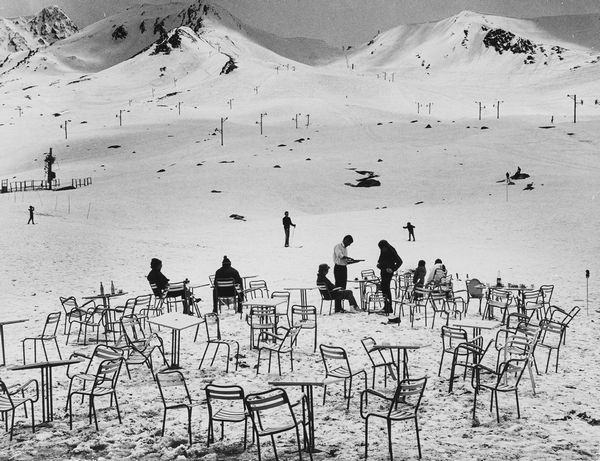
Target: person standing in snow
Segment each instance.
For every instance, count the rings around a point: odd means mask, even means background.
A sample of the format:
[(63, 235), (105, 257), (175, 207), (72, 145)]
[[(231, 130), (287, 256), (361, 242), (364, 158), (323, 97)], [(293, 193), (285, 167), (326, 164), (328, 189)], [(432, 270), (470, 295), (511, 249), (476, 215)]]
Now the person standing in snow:
[(285, 236), (285, 247), (289, 247), (290, 226), (296, 227), (296, 224), (292, 223), (291, 219), (289, 216), (289, 212), (285, 210), (284, 215), (284, 216), (282, 220)]
[(353, 243), (353, 237), (350, 235), (346, 235), (340, 244), (335, 245), (333, 253), (335, 285), (345, 291), (347, 284), (347, 265), (357, 261), (347, 256), (347, 247)]
[(380, 284), (382, 293), (385, 299), (384, 306), (384, 312), (388, 314), (393, 312), (391, 301), (391, 291), (390, 287), (392, 278), (395, 271), (401, 266), (403, 262), (395, 249), (386, 240), (382, 240), (377, 244), (380, 249), (380, 254), (377, 266), (380, 270)]
[(34, 207), (30, 205), (28, 211), (29, 209), (29, 219), (27, 223), (28, 224), (35, 224), (34, 219)]
[(412, 237), (412, 241), (415, 241), (415, 237), (414, 232), (415, 226), (413, 225), (409, 222), (407, 222), (406, 226), (403, 226), (403, 228), (408, 230), (409, 238), (408, 236), (408, 241), (411, 241), (411, 237)]

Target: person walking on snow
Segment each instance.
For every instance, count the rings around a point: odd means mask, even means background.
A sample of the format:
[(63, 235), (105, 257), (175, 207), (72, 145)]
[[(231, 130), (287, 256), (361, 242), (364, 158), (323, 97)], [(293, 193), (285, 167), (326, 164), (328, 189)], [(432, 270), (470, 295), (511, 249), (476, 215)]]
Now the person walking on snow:
[(291, 219), (289, 216), (289, 212), (285, 210), (284, 215), (282, 221), (284, 229), (285, 237), (285, 247), (289, 247), (290, 226), (296, 227), (296, 224), (292, 223)]
[(412, 237), (412, 241), (415, 241), (415, 237), (414, 232), (415, 226), (413, 225), (409, 222), (407, 222), (406, 226), (403, 226), (403, 228), (408, 230), (409, 238), (408, 236), (408, 241), (411, 241), (411, 237)]
[(35, 224), (34, 219), (34, 207), (30, 205), (28, 211), (29, 209), (29, 219), (27, 223), (28, 224)]

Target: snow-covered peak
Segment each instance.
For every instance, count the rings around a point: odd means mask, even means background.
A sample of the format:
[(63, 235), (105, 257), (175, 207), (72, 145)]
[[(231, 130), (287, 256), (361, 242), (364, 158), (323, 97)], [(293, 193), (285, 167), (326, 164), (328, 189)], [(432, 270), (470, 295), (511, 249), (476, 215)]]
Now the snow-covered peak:
[(61, 9), (56, 6), (51, 6), (45, 8), (35, 16), (31, 17), (28, 22), (30, 31), (34, 36), (43, 39), (48, 45), (57, 41), (69, 37), (78, 31), (77, 27), (65, 13)]

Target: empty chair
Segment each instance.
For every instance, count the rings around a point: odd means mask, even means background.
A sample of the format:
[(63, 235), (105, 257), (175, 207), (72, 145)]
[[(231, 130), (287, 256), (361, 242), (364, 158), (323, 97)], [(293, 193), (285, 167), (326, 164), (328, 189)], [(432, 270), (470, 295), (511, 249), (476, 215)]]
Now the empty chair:
[[(253, 430), (256, 437), (258, 452), (258, 460), (261, 461), (262, 458), (260, 441), (262, 437), (270, 437), (276, 461), (278, 458), (275, 440), (275, 435), (290, 431), (294, 431), (296, 438), (296, 444), (299, 458), (302, 459), (302, 449), (300, 443), (299, 424), (304, 431), (305, 427), (302, 420), (298, 421), (294, 413), (286, 392), (280, 388), (276, 388), (263, 392), (246, 395), (245, 402), (253, 424)], [(312, 453), (309, 452), (310, 459), (312, 460)]]
[(31, 337), (27, 337), (22, 340), (22, 348), (23, 364), (26, 364), (26, 356), (25, 347), (28, 341), (33, 341), (34, 358), (34, 362), (37, 362), (37, 344), (40, 343), (44, 353), (45, 360), (48, 361), (48, 356), (45, 343), (49, 341), (54, 342), (60, 360), (62, 357), (56, 336), (60, 321), (61, 316), (61, 312), (56, 312), (48, 315), (41, 335)]
[(290, 291), (274, 291), (270, 294), (272, 299), (280, 299), (286, 301), (276, 307), (277, 324), (279, 324), (282, 318), (285, 318), (287, 325), (291, 327), (290, 314)]
[(187, 411), (188, 423), (188, 432), (189, 444), (192, 445), (192, 430), (191, 426), (192, 406), (192, 402), (188, 388), (183, 375), (180, 371), (176, 370), (159, 371), (156, 375), (158, 386), (164, 408), (161, 436), (164, 436), (166, 422), (167, 410), (185, 409)]
[(269, 296), (269, 291), (265, 280), (253, 280), (248, 283), (249, 288), (245, 292), (249, 294), (251, 298), (255, 298), (259, 297), (268, 298)]
[(292, 326), (288, 328), (284, 327), (278, 327), (275, 334), (266, 332), (259, 338), (258, 348), (259, 350), (256, 373), (259, 374), (260, 364), (262, 353), (263, 351), (267, 351), (269, 355), (268, 374), (271, 370), (272, 354), (277, 354), (278, 370), (280, 376), (281, 374), (281, 355), (289, 354), (290, 358), (290, 368), (293, 373), (293, 349), (296, 338), (301, 328)]
[(436, 316), (445, 317), (445, 325), (448, 325), (450, 314), (449, 303), (448, 305), (446, 293), (435, 291), (429, 292), (429, 303), (433, 310), (432, 324), (431, 327), (434, 328)]
[(544, 306), (544, 311), (546, 311), (550, 308), (551, 304), (551, 300), (554, 288), (554, 285), (546, 284), (545, 285), (541, 285), (539, 288), (541, 294), (543, 306)]
[(500, 363), (496, 369), (489, 368), (480, 364), (475, 366), (472, 378), (472, 385), (474, 389), (473, 414), (474, 419), (476, 415), (477, 395), (483, 390), (489, 390), (491, 394), (490, 411), (495, 403), (497, 418), (497, 422), (500, 423), (498, 396), (499, 393), (510, 393), (514, 392), (516, 401), (517, 415), (520, 419), (520, 410), (518, 396), (518, 387), (522, 376), (527, 364), (527, 359), (511, 359)]
[(536, 318), (539, 320), (543, 317), (544, 307), (542, 291), (538, 290), (530, 289), (524, 289), (520, 291), (518, 303), (520, 312), (526, 315), (531, 319), (535, 313)]
[(471, 298), (478, 300), (478, 313), (481, 314), (482, 301), (485, 297), (485, 287), (479, 279), (474, 278), (465, 281), (466, 286), (467, 300), (467, 309), (470, 305)]
[(570, 324), (574, 318), (581, 310), (579, 306), (575, 306), (568, 312), (556, 306), (551, 306), (548, 311), (548, 316), (550, 320), (560, 323), (564, 326), (563, 337), (563, 344), (567, 343), (566, 342), (566, 336), (567, 330)]
[(65, 314), (64, 321), (64, 330), (63, 334), (67, 335), (67, 324), (70, 324), (72, 320), (76, 319), (80, 320), (86, 316), (88, 309), (95, 307), (96, 305), (94, 300), (90, 300), (80, 306), (74, 296), (68, 297), (59, 297), (62, 306)]
[[(368, 456), (368, 436), (369, 418), (379, 418), (385, 420), (387, 424), (388, 438), (388, 446), (390, 458), (393, 461), (392, 438), (392, 422), (414, 420), (419, 458), (421, 458), (421, 451), (418, 420), (418, 413), (421, 401), (427, 381), (426, 377), (415, 379), (405, 379), (400, 381), (393, 396), (386, 395), (373, 389), (367, 389), (361, 393), (361, 403), (360, 408), (361, 416), (365, 421), (365, 460)], [(381, 402), (387, 402), (387, 410), (367, 412), (367, 397), (376, 397), (376, 401)]]
[[(325, 379), (330, 378), (342, 378), (344, 387), (344, 396), (347, 400), (347, 409), (349, 409), (352, 387), (353, 378), (358, 375), (362, 375), (364, 380), (364, 388), (367, 389), (367, 372), (362, 368), (353, 370), (351, 366), (346, 352), (344, 348), (340, 347), (321, 344), (320, 350), (325, 370)], [(327, 391), (327, 385), (323, 385), (323, 403), (324, 405)]]
[(221, 422), (221, 441), (224, 437), (224, 422), (237, 423), (244, 422), (244, 438), (243, 445), (245, 450), (247, 443), (247, 423), (249, 415), (246, 409), (244, 392), (242, 388), (235, 385), (223, 386), (210, 384), (205, 387), (208, 415), (208, 429), (207, 446), (214, 441), (214, 422)]
[(72, 423), (73, 417), (72, 404), (73, 396), (78, 395), (89, 398), (89, 408), (88, 415), (90, 425), (93, 414), (96, 430), (98, 430), (95, 401), (96, 397), (103, 397), (107, 396), (111, 397), (110, 403), (114, 400), (118, 418), (120, 425), (122, 422), (118, 402), (116, 391), (116, 387), (123, 359), (119, 359), (102, 361), (98, 367), (93, 381), (90, 387), (86, 390), (86, 381), (78, 382), (79, 386), (71, 387), (67, 397), (68, 403), (70, 429), (72, 429)]
[(497, 288), (491, 288), (489, 291), (484, 311), (482, 317), (485, 319), (493, 319), (496, 314), (493, 310), (499, 310), (502, 314), (502, 323), (505, 323), (505, 319), (508, 314), (509, 305), (511, 300), (511, 295), (510, 291)]
[(164, 365), (168, 365), (164, 352), (164, 347), (162, 338), (155, 333), (146, 334), (141, 325), (139, 318), (134, 315), (122, 317), (121, 322), (123, 333), (126, 366), (132, 365), (145, 364), (149, 369), (154, 379), (153, 353), (157, 350), (162, 358)]
[(445, 354), (453, 354), (457, 346), (461, 343), (468, 341), (467, 332), (463, 328), (452, 326), (448, 326), (446, 325), (441, 327), (442, 351), (438, 373), (439, 377), (441, 374), (442, 367)]
[(563, 323), (550, 320), (543, 320), (540, 323), (540, 334), (539, 341), (537, 345), (537, 349), (545, 349), (547, 352), (547, 362), (545, 371), (547, 374), (552, 351), (555, 351), (555, 372), (558, 372), (558, 367), (560, 348), (564, 340), (564, 336), (566, 329), (566, 325)]
[(277, 319), (276, 314), (276, 310), (274, 306), (252, 306), (250, 312), (250, 313), (246, 315), (246, 321), (250, 328), (250, 349), (254, 348), (256, 343), (255, 339), (255, 335), (258, 331), (258, 341), (260, 341), (261, 335), (266, 332), (274, 334), (277, 326), (276, 321)]
[(396, 380), (396, 375), (394, 369), (396, 367), (390, 350), (373, 349), (377, 342), (371, 337), (367, 337), (360, 340), (371, 362), (373, 371), (372, 385), (373, 389), (375, 386), (376, 372), (377, 368), (383, 367), (384, 375), (384, 387), (387, 387), (387, 382), (388, 372), (392, 380)]
[(314, 330), (313, 341), (313, 352), (316, 352), (318, 333), (318, 324), (316, 308), (315, 306), (307, 306), (293, 305), (291, 309), (291, 326), (299, 327), (303, 330)]
[(234, 352), (236, 370), (238, 369), (239, 351), (239, 342), (235, 340), (224, 340), (221, 336), (219, 316), (214, 313), (205, 314), (205, 323), (207, 338), (206, 346), (198, 368), (201, 369), (203, 362), (208, 351), (211, 346), (215, 346), (210, 367), (214, 364), (215, 358), (220, 347), (224, 346), (227, 352), (226, 363), (226, 372), (228, 372), (229, 363), (231, 354), (231, 348), (235, 347), (235, 354)]
[(0, 377), (0, 413), (5, 421), (6, 429), (8, 432), (8, 414), (12, 412), (10, 427), (10, 439), (12, 442), (15, 413), (18, 407), (23, 406), (25, 410), (25, 417), (27, 417), (27, 411), (26, 404), (29, 403), (30, 405), (32, 428), (32, 432), (35, 432), (34, 402), (37, 402), (39, 395), (39, 389), (37, 380), (30, 380), (21, 385), (7, 386)]
[[(451, 373), (450, 374), (448, 390), (449, 393), (453, 392), (454, 382), (458, 367), (463, 367), (463, 380), (466, 378), (467, 370), (473, 371), (474, 367), (480, 363), (481, 359), (486, 353), (486, 349), (483, 348), (483, 336), (478, 336), (470, 340), (466, 340), (457, 344), (452, 353)], [(491, 343), (487, 345), (489, 349)]]
[[(77, 344), (87, 345), (88, 329), (92, 329), (92, 334), (95, 330), (96, 336), (96, 344), (101, 340), (99, 338), (101, 331), (104, 336), (105, 334), (104, 328), (105, 310), (102, 305), (98, 305), (89, 308), (85, 316), (81, 318), (72, 318), (69, 323), (67, 334), (66, 345), (68, 342), (73, 324), (78, 325), (79, 329), (77, 337)], [(83, 331), (83, 343), (80, 343), (81, 334)], [(104, 339), (106, 341), (106, 335)]]

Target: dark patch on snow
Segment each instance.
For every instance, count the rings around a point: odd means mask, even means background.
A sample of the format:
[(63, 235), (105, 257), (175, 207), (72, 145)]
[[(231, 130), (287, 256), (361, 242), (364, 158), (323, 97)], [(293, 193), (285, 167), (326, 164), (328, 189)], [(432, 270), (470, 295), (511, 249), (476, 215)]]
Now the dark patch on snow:
[(119, 145), (112, 145), (107, 147), (109, 149), (116, 149), (122, 147)]
[(222, 191), (218, 190), (211, 190), (211, 193), (222, 193)]
[(225, 164), (230, 163), (234, 163), (234, 161), (224, 160), (222, 161), (221, 161), (218, 163)]
[(167, 171), (164, 169), (161, 169), (157, 170), (157, 173), (161, 173)]
[(424, 127), (427, 129), (429, 129), (433, 127), (429, 124), (428, 124)]
[(417, 201), (419, 202), (415, 202), (415, 205), (419, 205), (425, 203), (422, 201)]
[(231, 214), (229, 217), (235, 220), (237, 220), (246, 221), (245, 217), (241, 215), (237, 214)]
[(274, 168), (281, 168), (281, 166), (279, 165), (274, 165), (273, 169)]

